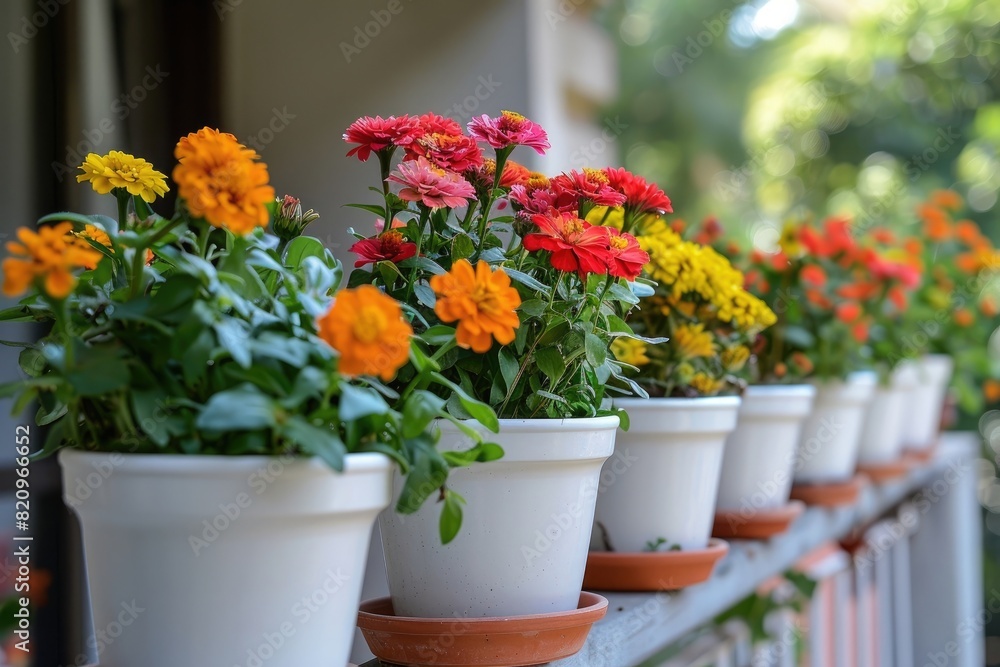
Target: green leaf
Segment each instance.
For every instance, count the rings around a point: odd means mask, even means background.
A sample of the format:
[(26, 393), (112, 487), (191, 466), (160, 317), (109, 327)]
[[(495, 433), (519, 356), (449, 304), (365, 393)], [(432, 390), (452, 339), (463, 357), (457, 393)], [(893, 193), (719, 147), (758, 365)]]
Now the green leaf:
[(353, 204), (345, 204), (345, 206), (362, 210), (369, 212), (380, 217), (385, 217), (385, 207), (383, 206), (363, 204)]
[(249, 383), (244, 383), (234, 388), (213, 395), (203, 408), (196, 421), (196, 426), (207, 431), (221, 432), (264, 429), (273, 427), (276, 423), (275, 407), (271, 400)]
[(436, 449), (433, 440), (425, 434), (417, 438), (407, 440), (403, 443), (410, 463), (410, 468), (403, 485), (395, 510), (402, 514), (410, 514), (417, 511), (429, 496), (443, 486), (448, 476), (448, 464)]
[(585, 334), (585, 352), (588, 362), (594, 367), (602, 366), (607, 358), (608, 347), (604, 340), (592, 333)]
[(65, 378), (81, 396), (101, 396), (127, 387), (130, 377), (128, 365), (122, 357), (122, 349), (115, 345), (103, 345), (87, 346), (78, 340), (74, 340), (75, 363), (72, 368), (67, 370)]
[(341, 419), (345, 421), (354, 421), (375, 414), (383, 415), (389, 412), (389, 407), (381, 395), (373, 390), (346, 383), (341, 385), (341, 390), (339, 414)]
[(250, 336), (249, 325), (241, 320), (227, 317), (214, 324), (213, 328), (218, 338), (219, 343), (231, 356), (235, 362), (244, 368), (249, 368), (252, 363), (249, 341)]
[(306, 257), (316, 257), (321, 259), (325, 259), (326, 249), (320, 241), (312, 237), (304, 236), (300, 236), (293, 239), (287, 246), (284, 259), (285, 265), (294, 270), (301, 268)]
[(167, 445), (170, 439), (170, 434), (166, 427), (167, 413), (163, 406), (165, 395), (158, 391), (140, 391), (133, 388), (130, 394), (131, 401), (137, 424), (150, 438), (153, 442), (161, 447)]
[(447, 544), (453, 540), (457, 535), (461, 527), (463, 516), (463, 512), (462, 508), (465, 503), (464, 499), (453, 491), (449, 490), (445, 495), (444, 502), (440, 516), (439, 527), (441, 540), (443, 544)]
[(413, 286), (414, 294), (419, 302), (426, 307), (433, 309), (436, 303), (436, 296), (433, 290), (428, 286), (424, 284), (417, 284)]
[(546, 302), (540, 299), (532, 299), (523, 301), (518, 309), (519, 312), (531, 317), (538, 317), (545, 313), (548, 306)]
[(508, 392), (512, 388), (520, 367), (519, 363), (507, 346), (499, 349), (498, 359), (502, 376)]
[(536, 279), (525, 273), (511, 268), (504, 267), (504, 270), (511, 279), (522, 284), (531, 289), (541, 293), (547, 296), (551, 294), (551, 289)]
[(639, 304), (640, 300), (638, 296), (630, 289), (616, 282), (611, 285), (609, 293), (615, 300), (634, 305)]
[(451, 257), (453, 263), (461, 259), (469, 258), (474, 254), (476, 247), (472, 239), (467, 234), (457, 234), (452, 241)]
[(426, 257), (417, 256), (406, 259), (397, 265), (401, 268), (417, 268), (426, 271), (435, 275), (441, 275), (447, 272), (438, 264), (432, 260)]
[(813, 348), (815, 344), (815, 336), (809, 331), (801, 326), (789, 325), (784, 328), (785, 340), (795, 346), (807, 350)]
[(536, 350), (534, 354), (537, 367), (548, 377), (549, 381), (554, 384), (562, 375), (565, 371), (566, 367), (564, 358), (561, 352), (555, 347), (547, 347)]
[(315, 425), (300, 415), (292, 415), (279, 427), (279, 433), (288, 440), (297, 445), (306, 453), (318, 456), (335, 470), (339, 471), (343, 470), (344, 458), (347, 450), (341, 439), (332, 429)]
[(445, 400), (425, 390), (416, 390), (407, 400), (403, 409), (402, 432), (403, 437), (408, 439), (415, 438), (424, 432), (433, 420), (440, 416), (445, 405)]
[(455, 328), (447, 325), (439, 324), (428, 329), (421, 334), (420, 338), (430, 345), (437, 346), (443, 345), (451, 341), (455, 338), (456, 332)]

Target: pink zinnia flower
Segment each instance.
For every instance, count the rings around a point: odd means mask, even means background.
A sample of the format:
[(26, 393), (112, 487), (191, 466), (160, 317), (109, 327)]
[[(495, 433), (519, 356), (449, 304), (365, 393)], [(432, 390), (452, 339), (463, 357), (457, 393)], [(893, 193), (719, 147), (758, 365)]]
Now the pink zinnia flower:
[(662, 215), (673, 211), (671, 201), (664, 191), (655, 184), (649, 183), (644, 179), (622, 168), (608, 168), (603, 171), (608, 179), (608, 183), (611, 188), (625, 197), (624, 206), (638, 213), (653, 212)]
[(367, 161), (373, 151), (378, 152), (390, 146), (407, 146), (421, 133), (417, 118), (404, 115), (399, 117), (391, 116), (384, 119), (378, 116), (373, 118), (368, 116), (360, 118), (349, 126), (343, 136), (346, 143), (359, 144), (347, 153), (348, 157), (356, 155), (360, 161)]
[[(374, 226), (376, 233), (383, 233), (385, 226), (385, 222), (383, 218), (377, 216)], [(408, 225), (398, 218), (394, 218), (391, 227), (393, 229), (404, 228)]]
[(589, 201), (598, 206), (605, 206), (614, 207), (621, 206), (625, 201), (625, 195), (614, 190), (609, 184), (609, 179), (603, 171), (595, 169), (585, 168), (581, 171), (574, 170), (557, 176), (551, 180), (551, 187), (557, 198), (557, 208), (564, 210), (570, 206), (578, 207), (584, 200)]
[(567, 272), (577, 272), (583, 280), (590, 273), (602, 275), (607, 274), (610, 261), (608, 246), (608, 235), (604, 227), (594, 226), (574, 216), (553, 212), (549, 214), (532, 216), (531, 220), (535, 223), (538, 231), (524, 236), (523, 247), (530, 252), (545, 250), (551, 253), (550, 262), (555, 269)]
[(430, 133), (418, 138), (407, 147), (407, 160), (424, 157), (437, 166), (450, 171), (461, 172), (467, 169), (480, 167), (483, 163), (483, 157), (482, 152), (475, 140), (463, 134)]
[(475, 191), (472, 185), (458, 174), (434, 166), (425, 158), (419, 157), (414, 160), (402, 162), (390, 176), (388, 180), (404, 185), (398, 194), (401, 199), (409, 201), (418, 201), (431, 208), (439, 208), (446, 207), (453, 208), (465, 205), (468, 199), (475, 197)]
[(499, 117), (491, 118), (485, 114), (474, 118), (468, 123), (468, 130), (471, 135), (478, 140), (488, 144), (496, 150), (519, 145), (527, 146), (534, 149), (537, 153), (542, 154), (550, 147), (546, 132), (539, 125), (519, 114), (511, 111), (502, 111)]

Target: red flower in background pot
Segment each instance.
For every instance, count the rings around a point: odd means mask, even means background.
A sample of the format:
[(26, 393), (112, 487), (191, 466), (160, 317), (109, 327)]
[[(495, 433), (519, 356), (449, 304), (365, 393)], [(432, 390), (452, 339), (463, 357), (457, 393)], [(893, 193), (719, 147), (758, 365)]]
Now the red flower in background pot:
[(621, 206), (625, 201), (625, 196), (611, 187), (607, 176), (603, 171), (594, 169), (585, 168), (581, 171), (573, 170), (559, 175), (551, 179), (551, 190), (556, 194), (556, 208), (561, 211), (578, 211), (587, 201), (593, 205), (614, 207)]
[(555, 212), (551, 214), (535, 215), (530, 218), (539, 231), (525, 236), (523, 240), (524, 248), (530, 252), (545, 250), (551, 253), (551, 263), (554, 268), (567, 272), (577, 272), (583, 280), (589, 274), (606, 274), (609, 266), (608, 237), (603, 228), (595, 226), (572, 215)]
[(355, 262), (355, 269), (367, 264), (385, 261), (397, 263), (414, 256), (416, 252), (416, 243), (406, 242), (402, 234), (398, 231), (390, 230), (376, 237), (361, 240), (352, 245), (349, 250), (357, 254), (359, 259)]
[(634, 281), (641, 273), (644, 267), (650, 260), (648, 253), (641, 249), (637, 239), (630, 234), (621, 232), (617, 229), (612, 227), (603, 227), (608, 237), (608, 252), (609, 256), (608, 271), (613, 277), (623, 277), (630, 281)]

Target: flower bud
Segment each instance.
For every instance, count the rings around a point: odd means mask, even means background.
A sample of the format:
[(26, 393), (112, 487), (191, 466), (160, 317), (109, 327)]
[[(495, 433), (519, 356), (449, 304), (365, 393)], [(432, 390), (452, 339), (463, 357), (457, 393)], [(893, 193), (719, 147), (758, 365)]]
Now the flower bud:
[(285, 195), (283, 199), (277, 199), (278, 208), (275, 214), (274, 227), (275, 234), (280, 238), (287, 241), (295, 238), (301, 235), (307, 225), (319, 218), (319, 214), (310, 209), (303, 213), (300, 200), (289, 195)]

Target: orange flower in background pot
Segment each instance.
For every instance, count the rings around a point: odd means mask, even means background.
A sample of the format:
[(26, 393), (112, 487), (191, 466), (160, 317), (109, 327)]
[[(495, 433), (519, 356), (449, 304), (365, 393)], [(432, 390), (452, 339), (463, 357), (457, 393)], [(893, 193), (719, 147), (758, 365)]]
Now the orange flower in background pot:
[(412, 329), (402, 317), (400, 304), (372, 285), (362, 285), (356, 288), (340, 291), (327, 313), (317, 320), (319, 337), (340, 353), (339, 370), (346, 375), (366, 375), (377, 376), (387, 381), (391, 380), (408, 359)]
[(835, 314), (838, 319), (847, 324), (855, 323), (861, 316), (862, 312), (861, 306), (856, 302), (844, 302), (837, 305), (835, 310)]
[(925, 204), (918, 208), (918, 214), (924, 222), (924, 234), (932, 241), (939, 242), (949, 240), (952, 236), (952, 228), (950, 220), (945, 212), (933, 205)]
[(970, 310), (965, 308), (960, 308), (954, 312), (954, 320), (957, 325), (961, 327), (971, 327), (975, 320), (974, 316)]

